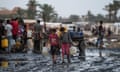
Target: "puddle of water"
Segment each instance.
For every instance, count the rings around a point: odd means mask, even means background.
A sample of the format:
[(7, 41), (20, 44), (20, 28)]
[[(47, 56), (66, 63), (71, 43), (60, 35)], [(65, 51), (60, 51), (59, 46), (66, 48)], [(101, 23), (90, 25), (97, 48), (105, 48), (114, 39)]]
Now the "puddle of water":
[(29, 48), (27, 52), (29, 54), (33, 54), (33, 48)]
[[(64, 71), (69, 72), (88, 72), (86, 71), (93, 72), (109, 72), (110, 70), (112, 71), (119, 72), (120, 70), (120, 55), (118, 50), (117, 53), (115, 49), (115, 51), (113, 50), (103, 50), (102, 52), (102, 56), (104, 57), (99, 57), (99, 50), (97, 49), (86, 49), (86, 61), (82, 61), (77, 58), (73, 57), (72, 59), (72, 63), (68, 65), (67, 64), (63, 65), (57, 65), (53, 67), (52, 63), (51, 59), (52, 61), (51, 57), (45, 57), (39, 54), (34, 54), (30, 52), (31, 53), (25, 54), (13, 54), (12, 53), (11, 58), (7, 56), (6, 55), (6, 59), (10, 60), (11, 59), (15, 60), (13, 61), (8, 61), (8, 67), (6, 68), (2, 71), (0, 71), (1, 72), (10, 71), (16, 69), (14, 70), (19, 72), (23, 71), (28, 72), (32, 71), (39, 72), (39, 71), (41, 72), (45, 71), (43, 72), (66, 72)], [(58, 62), (62, 61), (61, 60), (59, 57)], [(77, 53), (76, 57), (78, 55)]]

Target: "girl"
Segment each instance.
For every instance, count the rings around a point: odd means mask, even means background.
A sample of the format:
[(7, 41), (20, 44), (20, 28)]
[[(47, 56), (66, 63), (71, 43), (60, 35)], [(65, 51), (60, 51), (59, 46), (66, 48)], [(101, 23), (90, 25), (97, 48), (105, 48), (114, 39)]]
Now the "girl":
[(66, 32), (64, 27), (62, 27), (60, 31), (62, 32), (60, 33), (62, 33), (60, 38), (61, 42), (62, 50), (62, 63), (64, 63), (64, 56), (66, 53), (67, 57), (68, 63), (70, 63), (70, 51), (69, 50), (71, 41), (70, 34), (67, 32)]

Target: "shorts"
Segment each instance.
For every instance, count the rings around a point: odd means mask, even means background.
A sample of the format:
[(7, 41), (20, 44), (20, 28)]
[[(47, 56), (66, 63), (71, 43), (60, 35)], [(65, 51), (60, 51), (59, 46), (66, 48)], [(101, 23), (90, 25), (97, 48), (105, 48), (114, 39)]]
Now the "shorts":
[(68, 43), (62, 43), (62, 55), (67, 54), (68, 56), (69, 52), (70, 44)]
[(50, 51), (51, 55), (57, 55), (58, 53), (58, 51), (59, 47), (57, 46), (51, 46), (51, 50)]

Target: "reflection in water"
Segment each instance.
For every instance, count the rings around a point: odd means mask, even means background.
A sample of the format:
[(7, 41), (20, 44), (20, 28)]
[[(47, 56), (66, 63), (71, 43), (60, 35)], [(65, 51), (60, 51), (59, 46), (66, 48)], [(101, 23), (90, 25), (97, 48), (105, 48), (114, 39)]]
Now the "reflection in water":
[(33, 52), (33, 48), (29, 48), (27, 52), (28, 54), (32, 54)]
[(8, 67), (8, 60), (5, 58), (0, 58), (0, 63), (1, 67), (6, 68)]
[[(58, 63), (54, 65), (52, 63), (51, 58), (46, 56), (46, 57), (43, 56), (39, 54), (30, 53), (26, 54), (11, 54), (11, 57), (8, 56), (10, 55), (2, 56), (1, 57), (7, 58), (6, 59), (8, 62), (8, 67), (4, 68), (1, 65), (0, 70), (1, 70), (0, 72), (12, 72), (10, 71), (15, 72), (89, 72), (87, 71), (92, 72), (119, 72), (120, 70), (120, 54), (118, 50), (110, 50), (104, 49), (101, 51), (102, 57), (99, 57), (100, 53), (99, 55), (99, 50), (97, 49), (86, 49), (86, 59), (87, 60), (83, 61), (80, 59), (78, 59), (77, 55), (71, 58), (71, 63), (69, 64), (66, 62), (65, 64), (61, 64), (60, 58), (58, 55)], [(4, 59), (0, 59), (0, 62), (4, 61), (2, 60)]]

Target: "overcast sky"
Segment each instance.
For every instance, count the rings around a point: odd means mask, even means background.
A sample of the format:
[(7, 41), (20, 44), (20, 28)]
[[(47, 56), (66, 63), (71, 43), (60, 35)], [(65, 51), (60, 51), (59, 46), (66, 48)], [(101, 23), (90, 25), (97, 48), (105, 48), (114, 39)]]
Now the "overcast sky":
[[(55, 8), (56, 12), (60, 15), (58, 16), (67, 17), (72, 14), (79, 15), (83, 15), (87, 14), (87, 13), (89, 9), (92, 13), (96, 14), (100, 13), (105, 15), (106, 14), (108, 13), (102, 9), (104, 8), (104, 7), (110, 3), (112, 3), (113, 0), (38, 0), (36, 1), (42, 4), (46, 3), (49, 4), (50, 4)], [(28, 3), (28, 0), (0, 0), (0, 8), (3, 7), (10, 9), (11, 9), (16, 6), (17, 6), (21, 7), (25, 9), (27, 8), (26, 4)]]

